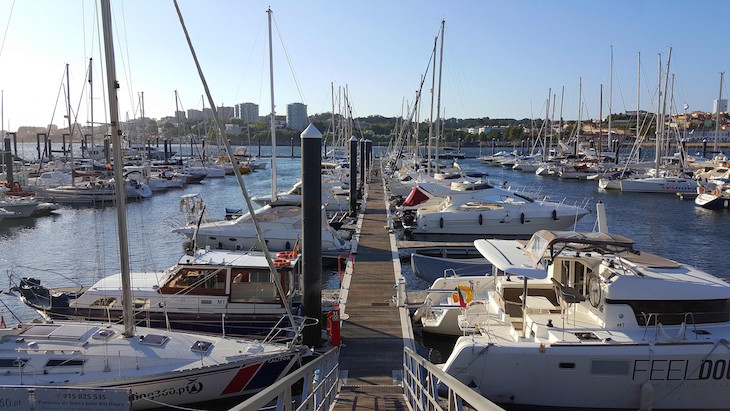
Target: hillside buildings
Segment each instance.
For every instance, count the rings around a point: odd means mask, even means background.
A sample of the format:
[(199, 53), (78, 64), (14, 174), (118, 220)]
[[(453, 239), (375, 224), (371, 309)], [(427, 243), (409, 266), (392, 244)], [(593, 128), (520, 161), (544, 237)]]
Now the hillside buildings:
[(288, 105), (287, 106), (287, 127), (293, 130), (304, 130), (309, 124), (307, 113), (307, 106), (301, 103), (293, 103)]

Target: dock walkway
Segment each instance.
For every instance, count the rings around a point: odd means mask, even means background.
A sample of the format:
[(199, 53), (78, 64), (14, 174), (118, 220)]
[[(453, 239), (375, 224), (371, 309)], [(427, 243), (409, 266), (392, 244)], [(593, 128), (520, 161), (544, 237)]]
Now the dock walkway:
[[(400, 382), (403, 365), (403, 334), (399, 310), (393, 300), (395, 280), (394, 259), (398, 263), (398, 256), (392, 250), (384, 199), (382, 179), (378, 173), (372, 173), (362, 223), (355, 262), (356, 270), (350, 282), (341, 333), (342, 343), (340, 354), (340, 368), (344, 382), (333, 410), (407, 410), (407, 405)], [(380, 165), (376, 163), (373, 169), (377, 170)]]

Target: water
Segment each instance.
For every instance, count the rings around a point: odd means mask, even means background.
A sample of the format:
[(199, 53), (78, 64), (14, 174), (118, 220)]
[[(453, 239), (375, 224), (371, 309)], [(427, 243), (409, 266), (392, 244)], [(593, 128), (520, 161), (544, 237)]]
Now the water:
[[(606, 206), (609, 231), (635, 239), (637, 248), (692, 265), (717, 276), (730, 277), (730, 269), (725, 261), (730, 230), (730, 212), (705, 210), (695, 207), (694, 201), (682, 200), (673, 195), (659, 195), (597, 191), (597, 181), (563, 180), (510, 170), (484, 166), (473, 158), (458, 160), (463, 169), (482, 169), (489, 173), (489, 179), (509, 185), (539, 187), (554, 198), (574, 203), (589, 197), (589, 208), (594, 212), (596, 201), (603, 201)], [(115, 207), (63, 207), (53, 216), (14, 222), (3, 221), (0, 225), (0, 289), (9, 290), (9, 277), (35, 276), (50, 286), (68, 286), (73, 281), (84, 284), (119, 271)], [(245, 208), (240, 190), (233, 175), (221, 179), (205, 179), (202, 184), (155, 194), (151, 198), (128, 204), (128, 221), (131, 267), (134, 271), (150, 270), (159, 272), (176, 263), (182, 254), (183, 236), (171, 233), (172, 227), (180, 225), (179, 196), (185, 193), (201, 193), (211, 216), (222, 218), (226, 207)], [(278, 157), (277, 162), (277, 182), (280, 190), (290, 187), (300, 175), (300, 158)], [(266, 169), (242, 176), (250, 195), (270, 193), (271, 165)], [(19, 318), (25, 321), (35, 318), (36, 314), (12, 296), (1, 296), (0, 301), (8, 305)], [(323, 277), (323, 286), (327, 289), (338, 288), (337, 272), (327, 272)], [(408, 267), (403, 267), (410, 289), (422, 289), (428, 286), (414, 278)], [(578, 223), (577, 230), (592, 230), (595, 222), (595, 212)], [(462, 148), (469, 157), (476, 157), (480, 151), (475, 148)], [(286, 146), (277, 150), (278, 155), (291, 156), (291, 148)], [(268, 156), (271, 148), (262, 146), (262, 156)], [(6, 323), (14, 322), (4, 309)], [(252, 154), (258, 154), (258, 147), (252, 147)], [(25, 153), (33, 152), (30, 147), (25, 147)], [(295, 156), (299, 156), (299, 148), (295, 146)]]

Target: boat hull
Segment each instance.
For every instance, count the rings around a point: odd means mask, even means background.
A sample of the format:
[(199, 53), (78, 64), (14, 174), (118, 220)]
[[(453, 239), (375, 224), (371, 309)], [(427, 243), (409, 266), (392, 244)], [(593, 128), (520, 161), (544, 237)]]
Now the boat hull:
[(717, 210), (726, 209), (730, 208), (730, 198), (720, 196), (716, 196), (708, 193), (700, 193), (695, 199), (695, 204), (700, 207), (707, 209), (712, 209)]

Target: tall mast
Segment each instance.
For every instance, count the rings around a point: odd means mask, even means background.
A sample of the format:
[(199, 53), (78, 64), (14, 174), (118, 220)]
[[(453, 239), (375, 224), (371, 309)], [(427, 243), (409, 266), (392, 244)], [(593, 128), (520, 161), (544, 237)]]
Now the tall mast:
[(270, 8), (267, 10), (268, 20), (269, 46), (270, 85), (271, 105), (271, 180), (271, 199), (272, 203), (276, 201), (277, 197), (277, 191), (276, 156), (276, 133), (275, 114), (274, 91), (273, 57), (272, 34), (271, 22), (272, 12)]
[(73, 143), (72, 145), (73, 137), (73, 132), (71, 114), (70, 92), (69, 73), (69, 65), (67, 62), (66, 67), (66, 71), (67, 93), (67, 112), (69, 128), (69, 139), (71, 172), (71, 177), (72, 186), (75, 186), (73, 175), (73, 166), (74, 162), (73, 155)]
[(718, 100), (717, 105), (716, 122), (715, 133), (713, 148), (713, 157), (717, 153), (718, 149), (718, 142), (719, 126), (720, 112), (722, 92), (722, 86), (723, 82), (724, 72), (720, 72), (720, 88)]
[[(638, 142), (640, 138), (640, 99), (641, 89), (640, 91), (641, 64), (640, 51), (638, 54), (637, 83), (637, 114), (636, 137), (636, 141)], [(638, 162), (641, 159), (637, 159)]]
[(655, 151), (655, 170), (656, 176), (658, 176), (661, 156), (661, 128), (660, 126), (662, 122), (661, 117), (661, 108), (659, 102), (660, 97), (661, 99), (661, 81), (662, 77), (661, 70), (661, 53), (658, 56), (658, 81), (657, 104), (656, 122)]
[[(179, 112), (178, 101), (179, 99), (177, 90), (174, 90), (175, 98), (176, 113), (177, 133), (179, 141), (179, 155), (181, 158), (182, 154), (182, 137), (180, 133), (180, 125)], [(191, 149), (190, 158), (191, 156), (191, 159), (193, 154)], [(204, 113), (204, 108), (203, 111)]]
[[(668, 140), (665, 130), (666, 126), (666, 119), (665, 121), (667, 111), (666, 110), (666, 106), (668, 94), (667, 93), (668, 87), (671, 57), (672, 48), (670, 46), (668, 56), (666, 69), (664, 81), (665, 81), (664, 88), (664, 93), (662, 107), (662, 122), (661, 126), (662, 132), (662, 144), (664, 144), (665, 140)], [(664, 153), (663, 148), (661, 153)]]
[[(582, 77), (579, 77), (579, 106), (577, 135), (576, 136), (576, 148), (578, 148), (577, 147), (580, 141), (580, 137), (582, 125), (582, 121), (581, 117), (582, 113)], [(577, 153), (577, 149), (576, 150), (576, 155)]]
[[(93, 70), (93, 58), (89, 58), (89, 72), (88, 77), (90, 96), (90, 113), (91, 119), (90, 123), (91, 129), (91, 138), (90, 136), (92, 152), (93, 154), (94, 150), (95, 146), (94, 141), (94, 121), (93, 110), (94, 106), (93, 95), (93, 80), (92, 82), (93, 74), (92, 76)], [(93, 156), (89, 155), (90, 159)]]
[[(598, 153), (598, 157), (599, 161), (601, 161), (601, 157), (602, 137), (602, 124), (603, 96), (603, 84), (601, 84), (600, 87), (600, 93), (599, 116), (599, 136)], [(609, 117), (610, 119), (610, 115), (609, 113)]]
[(563, 118), (563, 112), (564, 94), (565, 86), (562, 86), (561, 99), (560, 111), (559, 130), (559, 139), (562, 144), (562, 136), (563, 124), (562, 126)]
[[(607, 143), (610, 147), (612, 140), (612, 95), (613, 61), (613, 47), (611, 44), (610, 49), (611, 53), (610, 54), (610, 77), (609, 88), (608, 111), (609, 109), (608, 118), (608, 134)], [(601, 150), (601, 147), (599, 147), (599, 154)]]
[(438, 96), (437, 99), (437, 114), (436, 121), (437, 125), (436, 129), (437, 133), (436, 137), (435, 162), (436, 172), (440, 171), (439, 170), (439, 141), (441, 134), (440, 130), (441, 130), (440, 124), (441, 124), (440, 116), (441, 96), (442, 72), (443, 56), (443, 52), (445, 24), (445, 20), (442, 20), (441, 27), (441, 40), (439, 56), (440, 61), (439, 64)]
[[(433, 112), (435, 92), (435, 72), (436, 74), (435, 63), (432, 71), (432, 75), (431, 96), (430, 119), (428, 139), (427, 167), (427, 174), (431, 175), (431, 160), (432, 142), (434, 121), (433, 116)], [(435, 36), (434, 41), (433, 56), (435, 61), (438, 36)]]
[[(550, 108), (550, 97), (552, 93), (551, 89), (549, 87), (547, 100), (546, 105), (545, 122), (543, 127), (545, 131), (544, 138), (542, 144), (543, 148), (543, 152), (542, 159), (544, 160), (547, 158), (545, 153), (547, 149), (546, 149), (548, 137), (549, 110)], [(529, 155), (533, 154), (531, 146)], [(533, 143), (533, 147), (535, 147), (536, 143), (537, 142)]]
[(109, 97), (111, 131), (114, 149), (114, 172), (117, 218), (117, 226), (119, 237), (120, 263), (121, 263), (123, 318), (125, 330), (123, 334), (126, 338), (134, 336), (135, 330), (131, 298), (131, 288), (126, 216), (126, 197), (124, 193), (124, 185), (122, 167), (121, 132), (118, 118), (117, 83), (116, 79), (111, 22), (110, 0), (101, 0), (106, 63), (107, 82)]
[[(332, 110), (332, 114), (331, 118), (332, 126), (332, 141), (333, 159), (337, 151), (336, 149), (335, 134), (335, 109), (334, 88), (334, 84), (335, 83), (331, 82), (331, 88)], [(324, 155), (326, 159), (326, 152), (325, 152)], [(325, 140), (325, 144), (326, 146), (326, 142)]]

